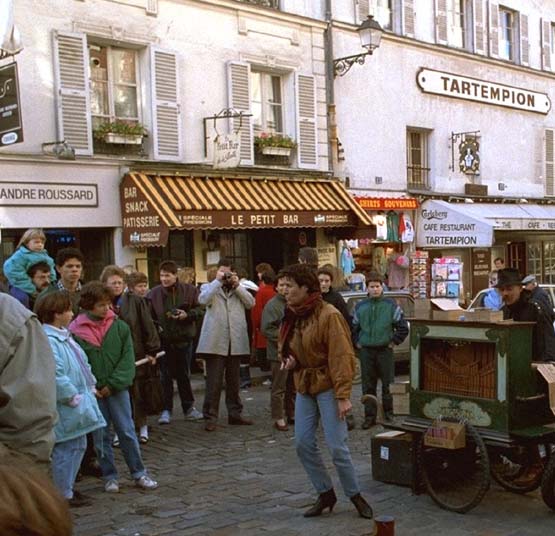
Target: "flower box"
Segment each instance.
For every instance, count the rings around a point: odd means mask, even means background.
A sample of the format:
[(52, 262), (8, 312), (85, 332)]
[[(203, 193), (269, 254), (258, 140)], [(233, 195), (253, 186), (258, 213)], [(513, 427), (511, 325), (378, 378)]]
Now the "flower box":
[(266, 155), (281, 156), (290, 156), (291, 152), (291, 148), (289, 147), (280, 147), (266, 146), (262, 146), (261, 149), (262, 154)]
[(113, 133), (106, 133), (104, 136), (104, 142), (111, 144), (117, 144), (138, 145), (142, 144), (143, 136), (130, 134), (126, 135)]

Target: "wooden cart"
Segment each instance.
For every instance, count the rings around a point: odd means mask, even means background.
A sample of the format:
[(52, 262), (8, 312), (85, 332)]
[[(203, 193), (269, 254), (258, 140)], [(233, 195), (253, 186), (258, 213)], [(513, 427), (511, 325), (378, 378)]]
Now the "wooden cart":
[[(531, 356), (533, 322), (476, 322), (411, 319), (410, 415), (394, 427), (413, 434), (416, 445), (416, 463), (421, 481), (434, 501), (442, 508), (463, 513), (478, 505), (489, 487), (491, 477), (508, 490), (524, 494), (541, 486), (544, 502), (555, 510), (555, 432), (555, 418), (549, 406), (548, 385), (534, 368)], [(464, 447), (451, 449), (427, 445), (431, 429), (438, 429), (443, 421), (464, 423), (465, 438)]]

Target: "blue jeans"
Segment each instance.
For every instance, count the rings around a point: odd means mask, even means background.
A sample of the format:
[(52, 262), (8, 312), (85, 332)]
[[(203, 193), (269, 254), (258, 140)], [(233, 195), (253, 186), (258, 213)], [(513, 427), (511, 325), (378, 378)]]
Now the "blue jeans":
[(316, 439), (316, 433), (319, 421), (321, 417), (325, 441), (340, 479), (345, 495), (349, 498), (361, 492), (348, 447), (346, 443), (348, 435), (346, 420), (339, 420), (337, 403), (334, 390), (330, 389), (314, 396), (297, 393), (295, 408), (295, 442), (297, 454), (317, 493), (321, 494), (333, 488), (333, 483), (325, 467)]
[(73, 488), (80, 465), (86, 449), (86, 434), (73, 439), (61, 442), (55, 444), (52, 454), (52, 475), (54, 483), (64, 498), (69, 499), (73, 498)]
[(99, 463), (101, 467), (104, 481), (119, 478), (115, 464), (112, 443), (113, 436), (109, 428), (112, 423), (120, 441), (120, 448), (131, 474), (132, 478), (137, 479), (146, 474), (143, 463), (132, 417), (130, 398), (128, 390), (124, 390), (105, 398), (98, 399), (98, 404), (108, 426), (94, 431), (94, 441)]

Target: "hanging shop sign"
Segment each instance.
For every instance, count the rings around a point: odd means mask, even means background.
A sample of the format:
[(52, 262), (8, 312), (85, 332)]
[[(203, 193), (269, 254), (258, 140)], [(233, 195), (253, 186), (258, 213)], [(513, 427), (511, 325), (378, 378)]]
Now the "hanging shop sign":
[(429, 200), (424, 202), (418, 211), (417, 242), (417, 247), (438, 248), (491, 247), (493, 242), (493, 226), (488, 222), (464, 214), (464, 207), (458, 207), (445, 201)]
[(17, 64), (14, 62), (7, 65), (0, 67), (0, 147), (23, 142), (23, 131), (19, 93)]
[(0, 206), (37, 206), (44, 207), (48, 206), (69, 207), (98, 207), (98, 186), (93, 184), (58, 183), (9, 181), (0, 181)]
[(238, 133), (230, 133), (223, 135), (218, 134), (214, 140), (214, 151), (213, 168), (220, 169), (233, 168), (239, 166), (240, 160), (240, 138)]
[(543, 114), (549, 113), (551, 106), (551, 102), (547, 94), (464, 76), (425, 68), (421, 68), (417, 75), (417, 84), (423, 92), (461, 99), (528, 111)]
[(362, 197), (356, 196), (354, 200), (358, 203), (360, 207), (366, 210), (413, 210), (418, 208), (418, 200), (414, 198), (384, 198)]

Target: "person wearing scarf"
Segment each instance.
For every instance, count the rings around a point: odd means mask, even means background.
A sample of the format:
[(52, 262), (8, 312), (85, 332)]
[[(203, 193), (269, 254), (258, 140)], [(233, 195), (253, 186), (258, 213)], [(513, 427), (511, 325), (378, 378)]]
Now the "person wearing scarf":
[(144, 466), (133, 422), (129, 390), (135, 375), (135, 357), (131, 332), (127, 324), (118, 318), (111, 308), (112, 302), (112, 292), (99, 281), (92, 281), (83, 286), (79, 304), (83, 312), (70, 324), (69, 329), (87, 356), (96, 380), (96, 393), (98, 404), (107, 425), (94, 432), (94, 441), (105, 484), (105, 491), (111, 493), (119, 492), (118, 472), (115, 464), (110, 435), (110, 426), (113, 425), (119, 438), (123, 455), (136, 486), (146, 490), (152, 490), (158, 488), (158, 483), (149, 477)]
[(331, 479), (325, 467), (316, 439), (318, 421), (321, 420), (325, 439), (345, 494), (355, 506), (360, 516), (369, 519), (373, 517), (372, 509), (361, 495), (358, 481), (347, 444), (347, 431), (346, 416), (352, 407), (350, 398), (355, 365), (349, 327), (340, 312), (330, 304), (323, 301), (316, 272), (308, 265), (298, 264), (284, 269), (281, 273), (286, 279), (285, 297), (287, 305), (279, 336), (278, 350), (283, 367), (293, 371), (295, 386), (297, 391), (295, 409), (295, 440), (297, 455), (319, 496), (314, 505), (304, 513), (305, 518), (319, 516), (327, 508), (331, 512), (337, 500)]
[(96, 380), (92, 373), (85, 354), (78, 344), (73, 339), (67, 328), (73, 317), (72, 304), (69, 295), (66, 291), (56, 291), (45, 296), (38, 305), (37, 314), (50, 343), (56, 364), (56, 388), (57, 410), (59, 418), (55, 428), (56, 442), (52, 455), (52, 476), (56, 486), (69, 505), (76, 507), (90, 505), (87, 498), (73, 489), (77, 474), (86, 449), (86, 434), (103, 427), (106, 423), (99, 409), (95, 395)]

